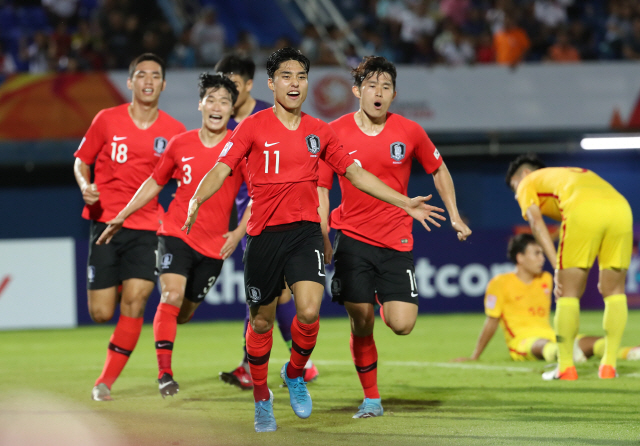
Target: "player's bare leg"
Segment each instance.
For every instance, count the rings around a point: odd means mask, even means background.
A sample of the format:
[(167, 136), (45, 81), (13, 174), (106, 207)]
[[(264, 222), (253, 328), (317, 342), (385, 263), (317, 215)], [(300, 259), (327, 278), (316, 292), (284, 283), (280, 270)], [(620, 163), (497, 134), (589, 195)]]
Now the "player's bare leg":
[(109, 288), (93, 290), (88, 290), (88, 308), (90, 316), (95, 323), (104, 323), (110, 320), (113, 316), (118, 300), (118, 294), (117, 287), (114, 286)]
[(604, 299), (605, 305), (605, 309), (603, 317), (603, 328), (605, 332), (605, 346), (599, 369), (599, 377), (603, 379), (608, 379), (617, 377), (616, 369), (618, 352), (626, 325), (627, 319), (627, 300), (625, 292), (626, 273), (627, 269), (602, 269), (600, 273), (598, 287)]
[[(350, 347), (355, 367), (363, 389), (364, 395), (363, 403), (359, 406), (354, 418), (366, 418), (380, 416), (384, 413), (377, 384), (377, 364), (378, 356), (373, 334), (375, 319), (375, 310), (373, 305), (368, 303), (361, 303), (345, 302), (344, 304), (350, 319), (351, 331)], [(399, 317), (400, 313), (396, 311), (392, 316), (396, 321)], [(383, 307), (386, 315), (387, 307)], [(389, 307), (392, 312), (396, 309)], [(399, 328), (399, 323), (395, 328)]]
[(389, 301), (383, 303), (386, 324), (398, 335), (406, 335), (410, 334), (414, 327), (417, 319), (418, 311), (418, 306), (412, 303), (399, 301)]
[(560, 270), (556, 270), (555, 279), (556, 310), (554, 323), (558, 348), (558, 365), (557, 369), (543, 374), (543, 379), (548, 380), (556, 379), (569, 380), (574, 380), (578, 378), (573, 359), (573, 354), (575, 339), (578, 333), (580, 311), (579, 300), (584, 292), (589, 270), (580, 268), (567, 268)]
[(304, 368), (315, 346), (319, 327), (319, 311), (324, 291), (324, 285), (310, 281), (300, 281), (291, 285), (291, 289), (295, 297), (296, 315), (291, 325), (292, 339), (292, 346), (290, 360), (282, 367), (280, 375), (289, 390), (290, 402), (295, 414), (301, 418), (308, 418), (312, 411), (312, 401), (304, 379)]
[(182, 308), (187, 300), (184, 299), (187, 278), (181, 274), (165, 273), (160, 276), (161, 300), (156, 311), (153, 326), (156, 352), (159, 371), (158, 376), (159, 392), (163, 398), (175, 395), (179, 390), (179, 384), (173, 379), (172, 362), (172, 355), (177, 329), (177, 325), (180, 321), (180, 316), (186, 311)]
[[(148, 297), (155, 285), (152, 281), (141, 279), (128, 279), (123, 281), (120, 306), (120, 316), (118, 322), (111, 338), (107, 352), (107, 358), (100, 377), (96, 381), (95, 386), (92, 392), (92, 398), (97, 401), (111, 400), (110, 393), (111, 387), (122, 371), (137, 343), (142, 327), (144, 310)], [(96, 318), (107, 317), (110, 309), (107, 293), (97, 293), (93, 296), (90, 292), (90, 306), (96, 313)], [(112, 302), (116, 303), (117, 291), (114, 286), (110, 295)], [(96, 294), (98, 298), (92, 301)]]

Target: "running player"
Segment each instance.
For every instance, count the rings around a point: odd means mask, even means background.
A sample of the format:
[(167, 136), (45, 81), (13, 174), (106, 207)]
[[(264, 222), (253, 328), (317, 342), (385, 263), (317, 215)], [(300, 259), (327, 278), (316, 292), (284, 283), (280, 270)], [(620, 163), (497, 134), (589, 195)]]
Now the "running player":
[[(551, 303), (552, 275), (543, 270), (545, 259), (542, 248), (531, 234), (519, 234), (510, 239), (508, 247), (508, 257), (515, 265), (515, 272), (497, 275), (489, 282), (485, 296), (484, 304), (487, 317), (472, 355), (467, 358), (459, 358), (455, 361), (478, 360), (500, 325), (503, 331), (510, 356), (515, 361), (536, 360), (557, 361), (558, 346), (555, 341), (556, 337), (549, 321)], [(578, 336), (573, 346), (573, 357), (575, 362), (582, 362), (592, 356), (603, 357), (605, 342), (604, 337), (588, 336)], [(617, 353), (618, 359), (640, 360), (640, 347), (625, 347), (619, 349)]]
[(233, 134), (216, 165), (203, 179), (190, 202), (188, 218), (183, 229), (189, 230), (194, 225), (199, 207), (220, 188), (224, 181), (245, 157), (253, 200), (252, 211), (247, 230), (249, 235), (245, 255), (245, 291), (251, 310), (251, 322), (247, 331), (247, 349), (254, 386), (255, 412), (255, 431), (260, 432), (273, 431), (277, 428), (273, 412), (273, 395), (267, 385), (267, 373), (272, 341), (272, 330), (278, 297), (285, 286), (289, 286), (294, 294), (297, 313), (292, 325), (293, 343), (290, 360), (281, 368), (281, 376), (287, 385), (293, 410), (301, 418), (310, 417), (312, 402), (303, 378), (304, 367), (315, 346), (319, 327), (319, 309), (323, 296), (325, 277), (323, 254), (324, 248), (318, 212), (317, 171), (319, 159), (323, 159), (338, 173), (346, 176), (358, 187), (386, 201), (401, 207), (428, 228), (426, 220), (438, 226), (434, 218), (445, 218), (435, 213), (443, 211), (425, 203), (430, 197), (418, 197), (410, 199), (388, 187), (374, 176), (358, 166), (342, 147), (327, 124), (300, 111), (308, 90), (309, 60), (296, 49), (284, 48), (273, 53), (267, 61), (268, 85), (274, 93), (275, 106), (246, 118)]
[[(132, 92), (132, 102), (104, 110), (97, 114), (75, 154), (74, 174), (86, 205), (81, 216), (91, 221), (87, 275), (89, 312), (94, 322), (105, 323), (113, 317), (116, 305), (120, 300), (120, 317), (109, 343), (105, 365), (93, 388), (92, 398), (97, 401), (111, 400), (110, 389), (123, 369), (137, 342), (142, 328), (144, 308), (156, 281), (156, 257), (159, 208), (157, 198), (153, 200), (126, 222), (124, 228), (109, 245), (97, 246), (96, 241), (107, 225), (128, 202), (145, 179), (150, 175), (172, 137), (186, 130), (184, 125), (158, 109), (159, 96), (165, 87), (165, 65), (162, 59), (152, 53), (144, 53), (130, 64), (127, 85)], [(91, 181), (91, 167), (94, 163), (94, 177)], [(122, 285), (121, 297), (118, 291), (118, 285)]]
[(180, 230), (188, 208), (188, 202), (202, 178), (215, 163), (232, 132), (226, 128), (237, 94), (235, 84), (228, 78), (220, 74), (202, 73), (199, 80), (199, 109), (202, 114), (202, 128), (175, 136), (170, 142), (151, 176), (145, 181), (128, 205), (113, 219), (98, 240), (97, 244), (108, 243), (130, 217), (158, 194), (171, 178), (179, 178), (179, 187), (158, 231), (158, 269), (160, 273), (161, 300), (154, 319), (154, 335), (159, 371), (158, 378), (160, 394), (164, 397), (178, 392), (180, 386), (173, 378), (171, 362), (178, 323), (187, 323), (219, 276), (223, 262), (234, 250), (240, 240), (245, 236), (246, 219), (234, 231), (228, 232), (228, 224), (236, 195), (241, 183), (246, 180), (246, 172), (242, 165), (232, 179), (225, 182), (218, 194), (201, 208), (203, 224), (193, 229), (195, 237), (188, 237)]
[[(271, 107), (270, 103), (253, 98), (251, 93), (255, 71), (255, 64), (251, 58), (231, 54), (222, 58), (215, 66), (214, 70), (227, 76), (234, 82), (238, 91), (238, 99), (234, 105), (233, 118), (229, 120), (227, 127), (233, 131), (240, 122), (250, 115)], [(253, 382), (250, 373), (246, 350), (246, 332), (250, 317), (249, 307), (247, 304), (243, 332), (243, 358), (239, 366), (231, 372), (219, 372), (219, 378), (223, 381), (244, 390), (253, 389)], [(290, 327), (296, 312), (290, 289), (286, 288), (278, 299), (278, 305), (276, 311), (276, 319), (283, 338), (289, 349), (291, 349), (291, 334)], [(250, 200), (246, 185), (243, 182), (235, 200), (238, 222), (243, 218)], [(318, 374), (317, 369), (310, 360), (305, 367), (305, 381), (314, 380)], [(243, 252), (246, 247), (246, 238), (242, 237), (242, 243)]]
[[(382, 203), (358, 190), (340, 176), (342, 199), (340, 206), (331, 213), (330, 226), (338, 230), (334, 244), (335, 271), (331, 287), (333, 300), (345, 306), (350, 320), (352, 357), (364, 391), (364, 401), (353, 418), (366, 418), (384, 415), (377, 383), (377, 353), (373, 334), (376, 297), (382, 306), (381, 310), (385, 323), (398, 335), (408, 335), (414, 327), (418, 311), (418, 296), (412, 252), (412, 219), (399, 209), (391, 205)], [(353, 93), (359, 100), (359, 110), (333, 121), (330, 125), (357, 163), (399, 193), (406, 194), (413, 158), (419, 162), (428, 174), (432, 174), (435, 185), (447, 209), (452, 224), (460, 240), (464, 240), (472, 233), (458, 213), (453, 182), (449, 172), (440, 155), (421, 126), (399, 115), (387, 112), (396, 95), (396, 70), (394, 65), (382, 57), (365, 57), (352, 72), (354, 80)], [(324, 165), (321, 169), (319, 185), (331, 188), (333, 171)]]
[[(533, 234), (555, 271), (556, 310), (554, 323), (558, 349), (558, 369), (543, 374), (543, 379), (577, 380), (578, 376), (573, 361), (572, 351), (579, 324), (579, 300), (585, 289), (589, 270), (598, 256), (600, 272), (598, 288), (604, 297), (605, 307), (603, 322), (605, 333), (605, 346), (599, 369), (599, 377), (603, 379), (615, 378), (617, 354), (627, 319), (627, 300), (625, 292), (626, 273), (630, 264), (632, 247), (632, 213), (627, 200), (608, 183), (594, 173), (586, 169), (571, 167), (545, 168), (544, 164), (533, 154), (520, 156), (510, 164), (505, 181), (514, 192), (523, 216), (529, 223)], [(559, 246), (557, 252), (542, 216), (544, 215), (561, 222)]]

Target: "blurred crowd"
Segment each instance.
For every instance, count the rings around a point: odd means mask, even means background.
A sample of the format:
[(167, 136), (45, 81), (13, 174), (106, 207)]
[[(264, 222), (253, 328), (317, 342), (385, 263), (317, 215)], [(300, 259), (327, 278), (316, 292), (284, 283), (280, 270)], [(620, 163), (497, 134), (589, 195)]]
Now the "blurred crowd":
[(634, 0), (342, 0), (334, 2), (349, 24), (347, 31), (329, 23), (319, 27), (308, 24), (297, 41), (274, 35), (271, 42), (261, 42), (249, 29), (231, 37), (213, 7), (204, 5), (190, 23), (180, 29), (170, 22), (156, 0), (0, 0), (0, 76), (18, 72), (67, 72), (126, 68), (130, 60), (140, 53), (150, 51), (162, 56), (173, 68), (211, 67), (227, 51), (237, 51), (253, 57), (259, 65), (275, 49), (286, 46), (297, 46), (317, 65), (357, 64), (363, 55), (381, 55), (398, 64), (459, 65), (496, 63), (515, 66), (524, 61), (552, 63), (574, 63), (590, 60), (640, 60), (640, 1)]

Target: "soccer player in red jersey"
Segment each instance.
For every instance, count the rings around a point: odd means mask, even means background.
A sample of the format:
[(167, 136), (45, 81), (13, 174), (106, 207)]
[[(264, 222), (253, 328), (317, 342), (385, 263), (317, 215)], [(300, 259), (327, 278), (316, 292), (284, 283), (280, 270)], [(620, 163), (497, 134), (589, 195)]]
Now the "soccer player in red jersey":
[[(132, 90), (132, 102), (104, 110), (97, 114), (75, 154), (74, 174), (86, 205), (81, 216), (91, 221), (88, 267), (88, 306), (90, 315), (95, 322), (104, 323), (113, 317), (116, 305), (120, 300), (120, 317), (109, 343), (106, 362), (92, 392), (92, 398), (97, 401), (111, 400), (110, 389), (124, 367), (138, 340), (142, 328), (144, 308), (156, 281), (156, 258), (159, 205), (157, 199), (153, 200), (126, 222), (123, 229), (110, 245), (96, 246), (96, 241), (107, 225), (128, 202), (145, 179), (150, 175), (171, 138), (186, 130), (184, 125), (158, 109), (159, 96), (165, 87), (165, 64), (159, 57), (145, 52), (130, 64), (127, 86)], [(93, 182), (91, 178), (91, 165), (94, 165)], [(118, 291), (118, 285), (122, 285), (121, 296)]]
[[(233, 117), (228, 121), (227, 128), (233, 130), (248, 116), (273, 106), (266, 102), (252, 97), (251, 93), (255, 71), (255, 64), (249, 57), (245, 57), (235, 54), (229, 54), (221, 59), (214, 67), (214, 71), (225, 74), (234, 82), (238, 91), (238, 99), (234, 105)], [(296, 312), (295, 304), (289, 289), (285, 288), (278, 298), (278, 305), (276, 311), (276, 319), (284, 341), (290, 351), (292, 345), (291, 325)], [(231, 372), (219, 372), (219, 378), (226, 383), (236, 386), (243, 390), (253, 389), (253, 382), (250, 373), (245, 341), (243, 348), (243, 357), (239, 366)], [(246, 185), (242, 183), (235, 201), (237, 212), (238, 224), (241, 220), (247, 209), (250, 199)], [(305, 366), (304, 380), (308, 382), (316, 379), (319, 372), (310, 359)], [(250, 318), (250, 310), (247, 304), (242, 338), (246, 340), (246, 333)], [(242, 248), (246, 250), (246, 238), (242, 237)]]
[(187, 212), (189, 201), (201, 179), (215, 163), (232, 132), (226, 128), (238, 94), (234, 83), (224, 75), (204, 73), (200, 75), (199, 88), (200, 101), (198, 107), (202, 114), (202, 128), (175, 136), (170, 142), (151, 176), (144, 182), (128, 205), (114, 218), (98, 240), (98, 244), (108, 243), (132, 214), (156, 197), (171, 178), (178, 178), (179, 184), (175, 196), (158, 231), (158, 269), (160, 273), (161, 300), (154, 319), (154, 334), (159, 371), (158, 378), (160, 394), (164, 397), (178, 393), (179, 385), (173, 378), (171, 361), (178, 323), (187, 323), (220, 274), (223, 262), (233, 251), (245, 234), (248, 217), (233, 231), (228, 232), (228, 225), (235, 198), (241, 183), (246, 181), (246, 170), (241, 166), (233, 177), (225, 183), (214, 199), (206, 203), (201, 210), (202, 225), (194, 228), (194, 237), (188, 237), (180, 230)]
[[(377, 352), (373, 336), (375, 295), (382, 306), (381, 313), (386, 324), (398, 335), (408, 335), (414, 327), (418, 311), (418, 296), (412, 252), (413, 245), (412, 219), (399, 208), (382, 203), (357, 189), (343, 177), (339, 177), (342, 199), (340, 206), (331, 213), (329, 225), (338, 230), (334, 244), (335, 271), (331, 287), (333, 300), (344, 305), (349, 315), (351, 330), (350, 346), (355, 366), (366, 397), (353, 418), (365, 418), (384, 415), (377, 383)], [(460, 240), (464, 240), (472, 233), (458, 213), (452, 178), (439, 153), (421, 126), (399, 115), (387, 112), (396, 95), (396, 68), (383, 57), (370, 56), (365, 58), (352, 72), (354, 80), (353, 93), (359, 99), (360, 109), (331, 122), (330, 126), (358, 164), (399, 193), (406, 194), (413, 160), (420, 162), (426, 172), (433, 175), (436, 188), (447, 209), (451, 223)], [(326, 164), (321, 164), (319, 185), (331, 188), (333, 172)]]
[(304, 367), (315, 346), (319, 327), (319, 310), (324, 290), (325, 274), (323, 256), (324, 244), (318, 211), (317, 172), (319, 159), (323, 159), (338, 173), (345, 176), (356, 186), (380, 199), (400, 207), (429, 229), (426, 220), (438, 226), (434, 218), (445, 219), (435, 212), (444, 212), (425, 203), (430, 197), (409, 198), (393, 190), (355, 163), (326, 123), (301, 112), (308, 88), (309, 60), (296, 49), (284, 48), (273, 53), (267, 61), (268, 85), (274, 93), (275, 106), (246, 118), (232, 135), (215, 166), (203, 179), (190, 202), (188, 216), (183, 229), (190, 230), (195, 222), (199, 207), (219, 190), (225, 180), (245, 158), (253, 200), (252, 213), (247, 226), (248, 240), (245, 255), (245, 291), (251, 310), (251, 322), (246, 335), (249, 360), (254, 386), (255, 413), (254, 426), (257, 432), (275, 431), (277, 427), (273, 413), (273, 395), (267, 385), (267, 371), (272, 342), (272, 331), (278, 296), (287, 284), (294, 294), (297, 313), (292, 325), (292, 347), (290, 361), (283, 366), (280, 373), (289, 391), (291, 406), (298, 417), (308, 418), (312, 410), (312, 402), (303, 377)]

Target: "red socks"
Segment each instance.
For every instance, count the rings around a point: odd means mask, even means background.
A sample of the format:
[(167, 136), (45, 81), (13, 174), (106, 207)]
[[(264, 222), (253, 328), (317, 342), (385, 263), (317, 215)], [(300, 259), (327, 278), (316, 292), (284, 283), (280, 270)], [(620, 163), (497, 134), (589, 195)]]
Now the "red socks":
[(289, 378), (294, 378), (303, 376), (304, 372), (304, 368), (315, 346), (319, 329), (319, 319), (311, 324), (302, 324), (295, 316), (291, 325), (292, 344), (290, 360), (286, 373)]
[(373, 334), (365, 337), (358, 337), (351, 334), (350, 345), (352, 356), (358, 376), (364, 391), (365, 398), (376, 399), (380, 397), (377, 385), (377, 362), (378, 356)]
[(249, 323), (246, 333), (246, 346), (248, 361), (250, 366), (250, 370), (254, 385), (253, 393), (255, 402), (269, 400), (269, 390), (267, 385), (268, 365), (271, 350), (273, 342), (273, 329), (263, 334), (256, 334)]
[(165, 303), (160, 303), (157, 308), (153, 323), (153, 327), (157, 359), (159, 370), (158, 379), (160, 379), (165, 372), (173, 376), (171, 367), (172, 357), (172, 352), (177, 330), (177, 318), (181, 308)]
[(130, 356), (136, 345), (140, 335), (143, 323), (143, 318), (133, 318), (122, 315), (120, 315), (117, 325), (110, 339), (105, 364), (102, 373), (94, 385), (104, 383), (110, 389), (115, 381), (118, 377), (125, 366)]

